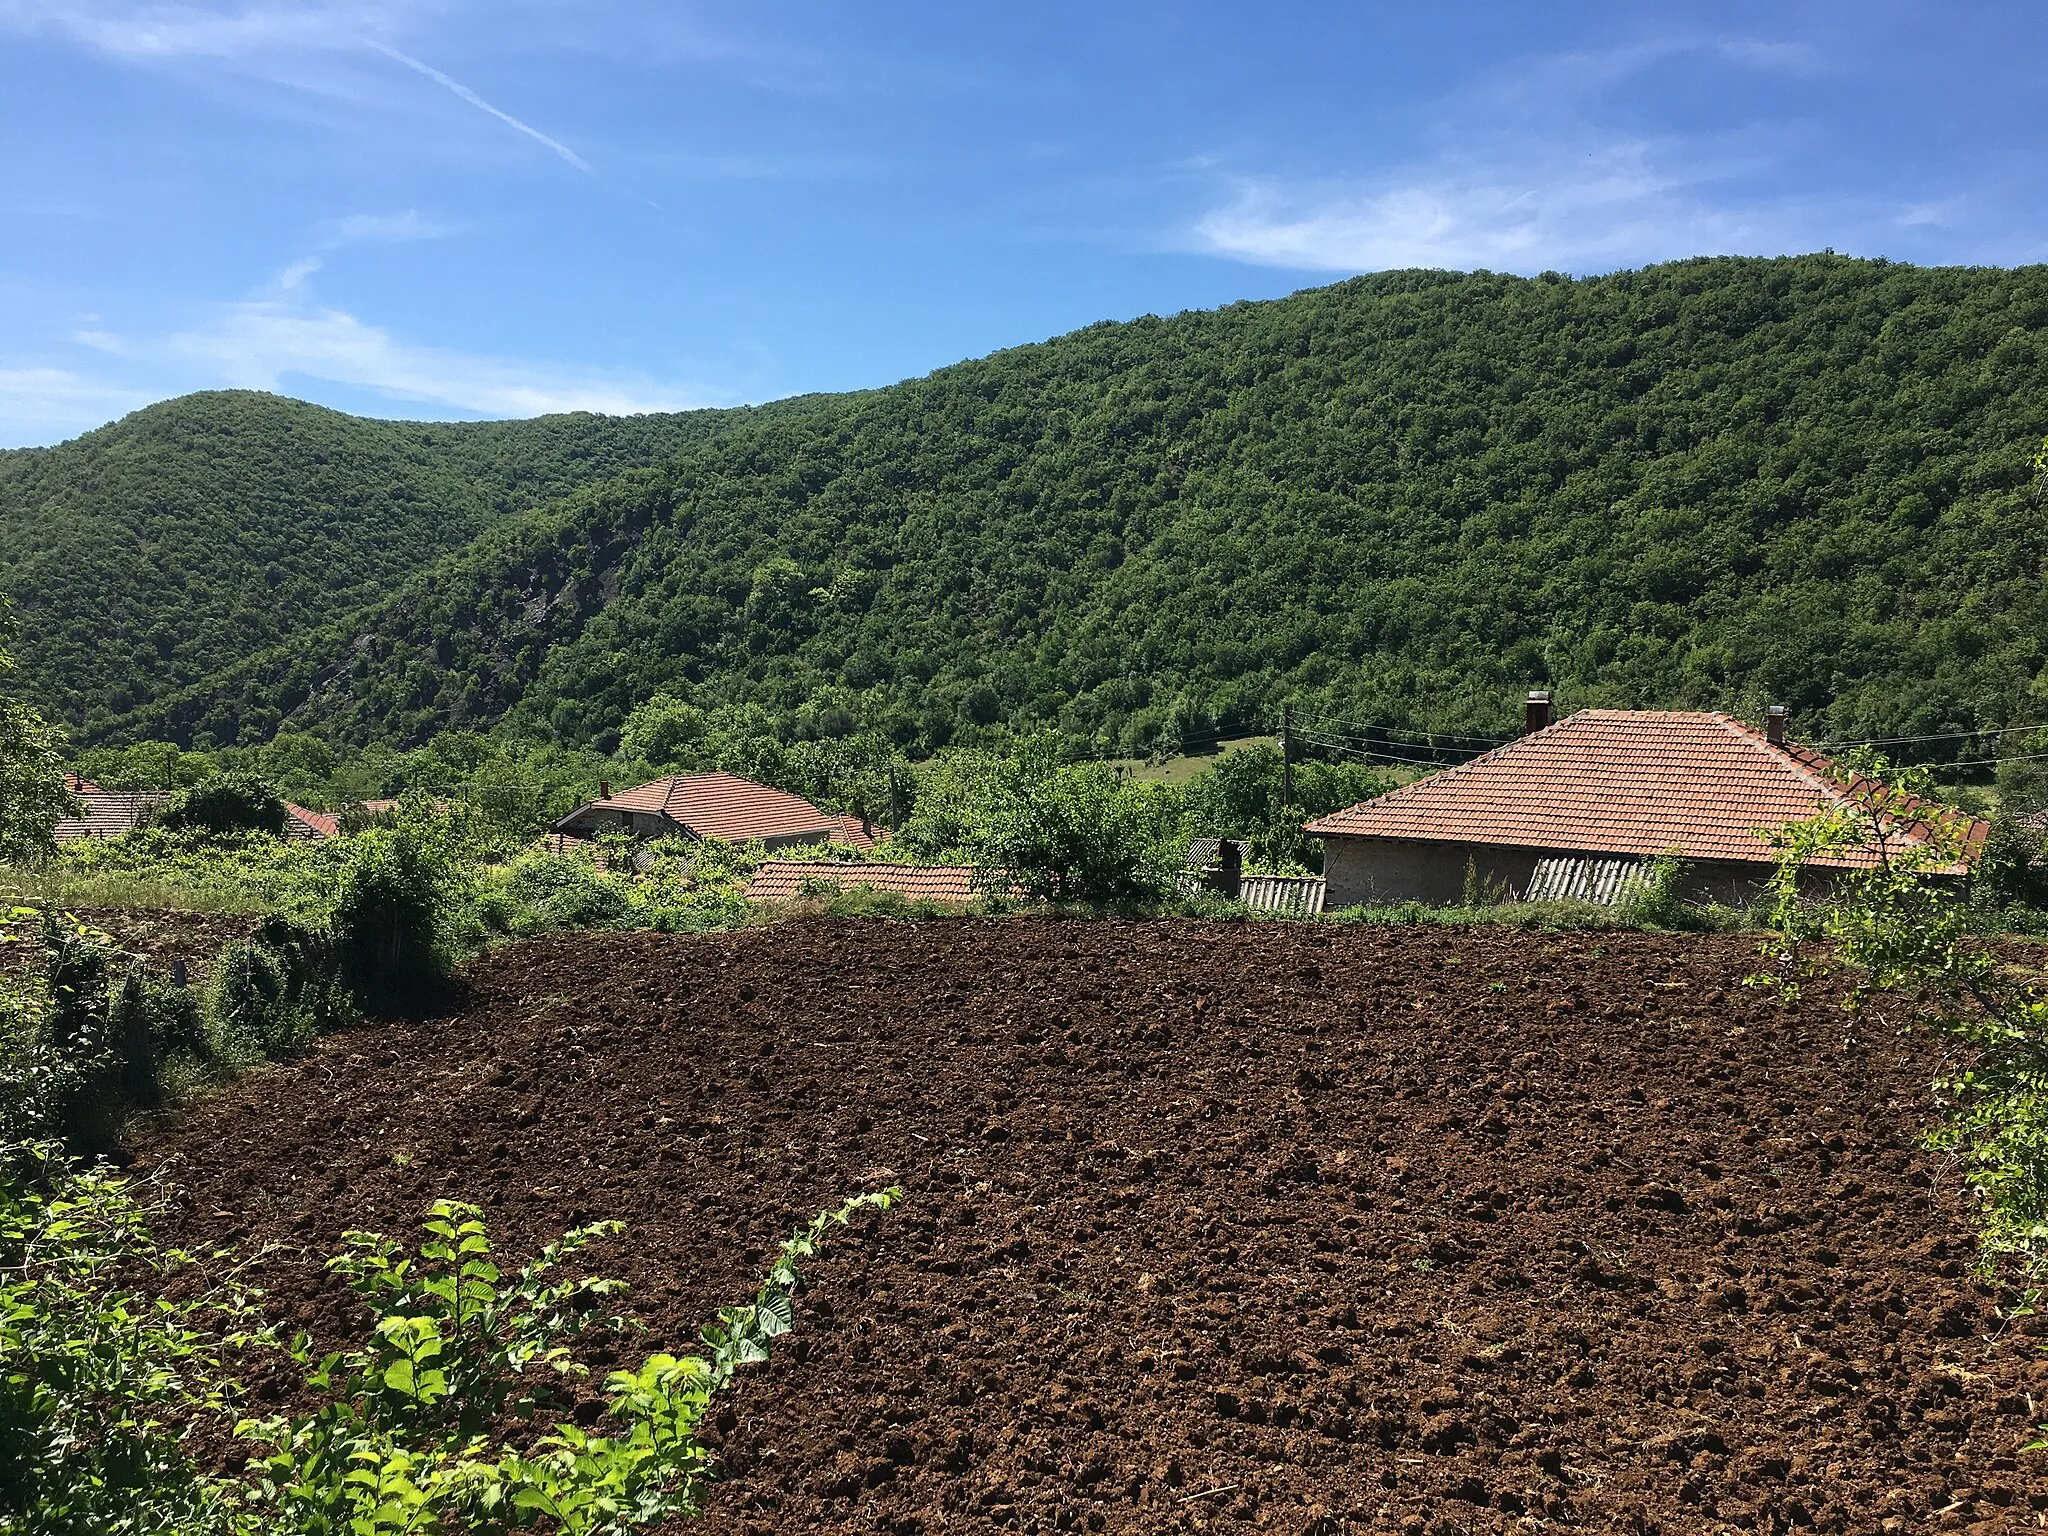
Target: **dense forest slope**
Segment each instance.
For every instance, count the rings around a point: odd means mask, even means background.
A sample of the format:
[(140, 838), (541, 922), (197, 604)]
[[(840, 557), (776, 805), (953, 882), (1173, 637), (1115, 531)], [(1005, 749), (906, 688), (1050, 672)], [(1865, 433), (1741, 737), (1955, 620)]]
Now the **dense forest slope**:
[(285, 398), (249, 392), (197, 394), (158, 404), (56, 448), (0, 452), (0, 582), (21, 606), (23, 678), (39, 704), (88, 732), (119, 714), (365, 607), (502, 517), (632, 467), (660, 461), (720, 425), (724, 412), (624, 419), (572, 414), (519, 422), (431, 424), (363, 420)]
[(247, 740), (290, 720), (347, 739), (415, 740), (451, 724), (489, 725), (604, 746), (632, 705), (660, 688), (883, 727), (915, 749), (1000, 721), (1049, 720), (1109, 745), (1142, 746), (1167, 718), (1253, 723), (1288, 696), (1358, 719), (1466, 730), (1504, 727), (1521, 686), (1546, 679), (1576, 704), (1793, 705), (1810, 734), (1894, 734), (2044, 718), (2044, 537), (2029, 461), (2048, 426), (2048, 269), (1931, 269), (1817, 256), (1777, 260), (1705, 259), (1585, 280), (1407, 272), (1366, 277), (1279, 301), (1087, 329), (887, 389), (740, 421), (674, 456), (506, 522), (317, 645), (281, 650), (122, 722), (119, 734)]

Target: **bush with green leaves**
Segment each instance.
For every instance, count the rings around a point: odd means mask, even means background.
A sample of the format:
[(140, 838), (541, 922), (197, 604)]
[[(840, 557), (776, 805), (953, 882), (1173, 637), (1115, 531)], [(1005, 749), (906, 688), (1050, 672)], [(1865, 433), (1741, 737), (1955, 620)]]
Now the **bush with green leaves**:
[(37, 976), (11, 979), (0, 993), (0, 1141), (60, 1139), (75, 1151), (111, 1151), (127, 1114), (162, 1102), (166, 1067), (181, 1057), (198, 1067), (213, 1055), (196, 1002), (188, 991), (157, 981), (106, 943), (104, 935), (47, 912), (41, 914), (42, 965)]
[(261, 1342), (249, 1297), (233, 1287), (211, 1287), (190, 1300), (166, 1297), (164, 1281), (193, 1260), (156, 1244), (132, 1185), (106, 1171), (85, 1169), (64, 1160), (51, 1145), (29, 1143), (0, 1147), (0, 1528), (33, 1536), (197, 1536), (243, 1530), (239, 1493), (228, 1481), (203, 1471), (188, 1447), (193, 1430), (231, 1415), (240, 1394), (232, 1374), (237, 1355)]
[(1108, 763), (1065, 763), (1060, 738), (1041, 734), (1006, 755), (977, 751), (954, 752), (927, 766), (920, 777), (917, 806), (897, 839), (903, 850), (917, 856), (961, 859), (973, 865), (983, 889), (996, 899), (1019, 893), (1031, 899), (1102, 906), (1152, 904), (1173, 894), (1190, 836), (1181, 793), (1168, 786), (1134, 782)]
[(1971, 856), (1969, 819), (1929, 803), (1927, 770), (1902, 768), (1865, 749), (1846, 758), (1841, 773), (1860, 788), (1851, 802), (1775, 831), (1767, 966), (1751, 980), (1795, 1001), (1808, 982), (1845, 970), (1852, 981), (1843, 1005), (1852, 1012), (1902, 1005), (1911, 1021), (1960, 1045), (1963, 1059), (1934, 1085), (1945, 1116), (1928, 1143), (1957, 1157), (1982, 1219), (1982, 1262), (1987, 1272), (2009, 1262), (2036, 1277), (2048, 1273), (2048, 992), (2032, 974), (2008, 965), (1973, 931), (1978, 926), (1959, 872)]
[[(621, 1536), (697, 1512), (713, 1464), (697, 1433), (716, 1396), (792, 1326), (800, 1263), (819, 1253), (831, 1229), (901, 1198), (895, 1187), (853, 1197), (801, 1227), (783, 1244), (752, 1302), (720, 1310), (697, 1355), (656, 1354), (602, 1382), (608, 1426), (596, 1433), (570, 1415), (573, 1389), (590, 1375), (572, 1347), (589, 1333), (623, 1334), (638, 1326), (606, 1309), (624, 1290), (614, 1280), (564, 1277), (564, 1265), (587, 1246), (623, 1230), (615, 1221), (575, 1229), (510, 1276), (500, 1270), (476, 1208), (436, 1201), (415, 1252), (370, 1233), (350, 1233), (333, 1266), (374, 1318), (363, 1345), (316, 1358), (303, 1334), (289, 1346), (323, 1404), (308, 1412), (245, 1419), (236, 1366), (253, 1352), (278, 1347), (253, 1294), (219, 1275), (230, 1254), (211, 1255), (198, 1290), (171, 1277), (195, 1269), (194, 1257), (156, 1243), (135, 1183), (67, 1160), (50, 1144), (0, 1146), (0, 1528), (30, 1536), (380, 1536), (460, 1530), (474, 1536), (531, 1530), (574, 1536)], [(241, 1474), (208, 1471), (192, 1447), (206, 1443), (212, 1461), (229, 1427), (257, 1450)]]
[(593, 860), (534, 849), (515, 858), (492, 890), (485, 920), (505, 932), (522, 935), (555, 929), (606, 928), (621, 925), (632, 905), (632, 882), (622, 875), (599, 869)]
[(342, 975), (340, 947), (330, 932), (271, 916), (248, 941), (225, 947), (215, 965), (206, 990), (204, 1009), (208, 1037), (241, 1059), (285, 1060), (306, 1048), (316, 1038), (355, 1021), (355, 1001)]
[(724, 1309), (702, 1335), (703, 1356), (650, 1355), (636, 1370), (611, 1372), (602, 1386), (612, 1433), (591, 1433), (567, 1415), (569, 1385), (589, 1376), (570, 1346), (590, 1332), (624, 1333), (632, 1325), (602, 1308), (624, 1290), (615, 1280), (562, 1278), (565, 1261), (624, 1227), (609, 1221), (575, 1229), (510, 1276), (501, 1271), (478, 1209), (445, 1199), (431, 1206), (416, 1253), (373, 1233), (349, 1233), (346, 1251), (331, 1263), (375, 1319), (366, 1344), (315, 1360), (303, 1336), (292, 1346), (328, 1402), (313, 1414), (245, 1422), (241, 1432), (267, 1448), (254, 1467), (263, 1504), (300, 1536), (365, 1536), (455, 1528), (480, 1536), (533, 1528), (577, 1536), (616, 1536), (696, 1512), (712, 1466), (697, 1429), (741, 1365), (766, 1360), (770, 1342), (791, 1328), (799, 1262), (818, 1253), (828, 1230), (866, 1209), (887, 1210), (901, 1195), (893, 1188), (856, 1196), (815, 1218), (784, 1243), (752, 1303)]
[(337, 945), (342, 974), (364, 1002), (407, 1002), (443, 977), (459, 948), (451, 928), (473, 893), (478, 855), (469, 818), (442, 812), (423, 796), (403, 796), (390, 826), (370, 828), (345, 840), (343, 865), (325, 915)]
[(1380, 769), (1359, 762), (1307, 759), (1294, 763), (1292, 805), (1286, 802), (1283, 762), (1279, 748), (1260, 744), (1225, 752), (1186, 786), (1188, 808), (1202, 835), (1246, 840), (1249, 867), (1256, 870), (1284, 873), (1321, 870), (1322, 844), (1302, 830), (1306, 822), (1394, 789), (1396, 781)]
[(192, 786), (176, 791), (156, 814), (156, 824), (169, 832), (196, 831), (216, 836), (253, 832), (282, 835), (288, 817), (282, 799), (269, 783), (251, 772), (229, 772), (214, 775)]
[(641, 851), (642, 874), (633, 887), (634, 924), (663, 932), (705, 932), (744, 925), (753, 917), (744, 893), (753, 875), (767, 856), (761, 841), (737, 845), (712, 838), (691, 841), (673, 838), (654, 841)]
[(1639, 873), (1625, 884), (1615, 904), (1616, 917), (1626, 925), (1680, 931), (1708, 931), (1722, 925), (1717, 914), (1689, 900), (1683, 892), (1692, 866), (1677, 853), (1666, 853), (1649, 860)]

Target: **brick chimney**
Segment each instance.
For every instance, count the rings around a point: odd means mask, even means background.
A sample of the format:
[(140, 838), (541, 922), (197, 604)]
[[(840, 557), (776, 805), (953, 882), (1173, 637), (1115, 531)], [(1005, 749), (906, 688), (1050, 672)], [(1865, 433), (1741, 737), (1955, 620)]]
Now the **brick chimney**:
[(1548, 689), (1530, 689), (1525, 700), (1525, 721), (1524, 734), (1530, 734), (1548, 727), (1552, 722), (1552, 695)]
[(600, 779), (600, 799), (607, 800), (611, 799), (611, 791), (608, 781)]
[(1785, 741), (1785, 734), (1788, 711), (1785, 705), (1772, 705), (1767, 708), (1765, 724), (1767, 740), (1773, 744), (1783, 745)]

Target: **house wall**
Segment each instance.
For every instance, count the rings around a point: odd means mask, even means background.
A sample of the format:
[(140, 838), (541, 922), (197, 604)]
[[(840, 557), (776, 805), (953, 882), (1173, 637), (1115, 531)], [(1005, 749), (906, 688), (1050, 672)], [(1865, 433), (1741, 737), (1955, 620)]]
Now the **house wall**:
[[(1429, 841), (1330, 836), (1324, 839), (1325, 911), (1355, 905), (1418, 901), (1434, 905), (1452, 905), (1463, 900), (1469, 866), (1482, 889), (1517, 897), (1527, 890), (1538, 858), (1578, 852)], [(1700, 861), (1692, 864), (1682, 891), (1687, 900), (1747, 906), (1757, 902), (1773, 869), (1767, 862)], [(1810, 872), (1809, 879), (1826, 879), (1824, 872)]]

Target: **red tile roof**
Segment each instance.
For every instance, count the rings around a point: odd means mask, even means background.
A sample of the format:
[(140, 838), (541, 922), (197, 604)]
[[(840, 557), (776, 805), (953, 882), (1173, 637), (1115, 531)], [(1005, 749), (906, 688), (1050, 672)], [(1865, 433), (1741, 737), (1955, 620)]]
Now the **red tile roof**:
[(334, 815), (312, 811), (285, 801), (286, 820), (283, 834), (289, 838), (316, 840), (334, 837), (339, 834), (339, 818)]
[(769, 861), (760, 866), (749, 885), (746, 896), (752, 900), (786, 900), (799, 896), (806, 881), (833, 883), (845, 890), (866, 886), (877, 890), (901, 892), (906, 898), (962, 903), (978, 900), (981, 894), (974, 886), (972, 868), (815, 861)]
[[(1839, 783), (1830, 760), (1807, 747), (1770, 743), (1760, 730), (1720, 713), (1585, 710), (1471, 761), (1307, 824), (1311, 834), (1514, 846), (1557, 851), (1651, 856), (1675, 850), (1692, 859), (1764, 862), (1771, 856), (1761, 830), (1813, 816), (1824, 807), (1868, 802), (1869, 782)], [(1981, 846), (1989, 826), (1946, 808), (1927, 806), (1928, 813), (1962, 822), (1971, 853)], [(1871, 854), (1858, 852), (1817, 862), (1860, 868), (1876, 862)], [(1899, 830), (1924, 840), (1924, 825)]]
[(75, 795), (100, 794), (104, 792), (97, 784), (83, 777), (83, 775), (75, 771), (67, 771), (64, 776), (66, 789)]
[(74, 790), (83, 810), (81, 817), (59, 819), (55, 828), (55, 841), (62, 843), (92, 837), (113, 837), (133, 831), (150, 820), (169, 798), (167, 791), (105, 791), (89, 786), (83, 791)]
[(570, 830), (571, 822), (591, 811), (611, 811), (663, 816), (694, 834), (734, 843), (819, 834), (838, 839), (844, 832), (842, 818), (829, 815), (801, 798), (730, 773), (719, 772), (675, 776), (659, 779), (590, 803), (556, 824), (558, 830)]
[(861, 817), (849, 814), (841, 814), (831, 817), (837, 827), (829, 840), (842, 845), (867, 851), (874, 849), (885, 836), (883, 830), (871, 822), (864, 822)]

